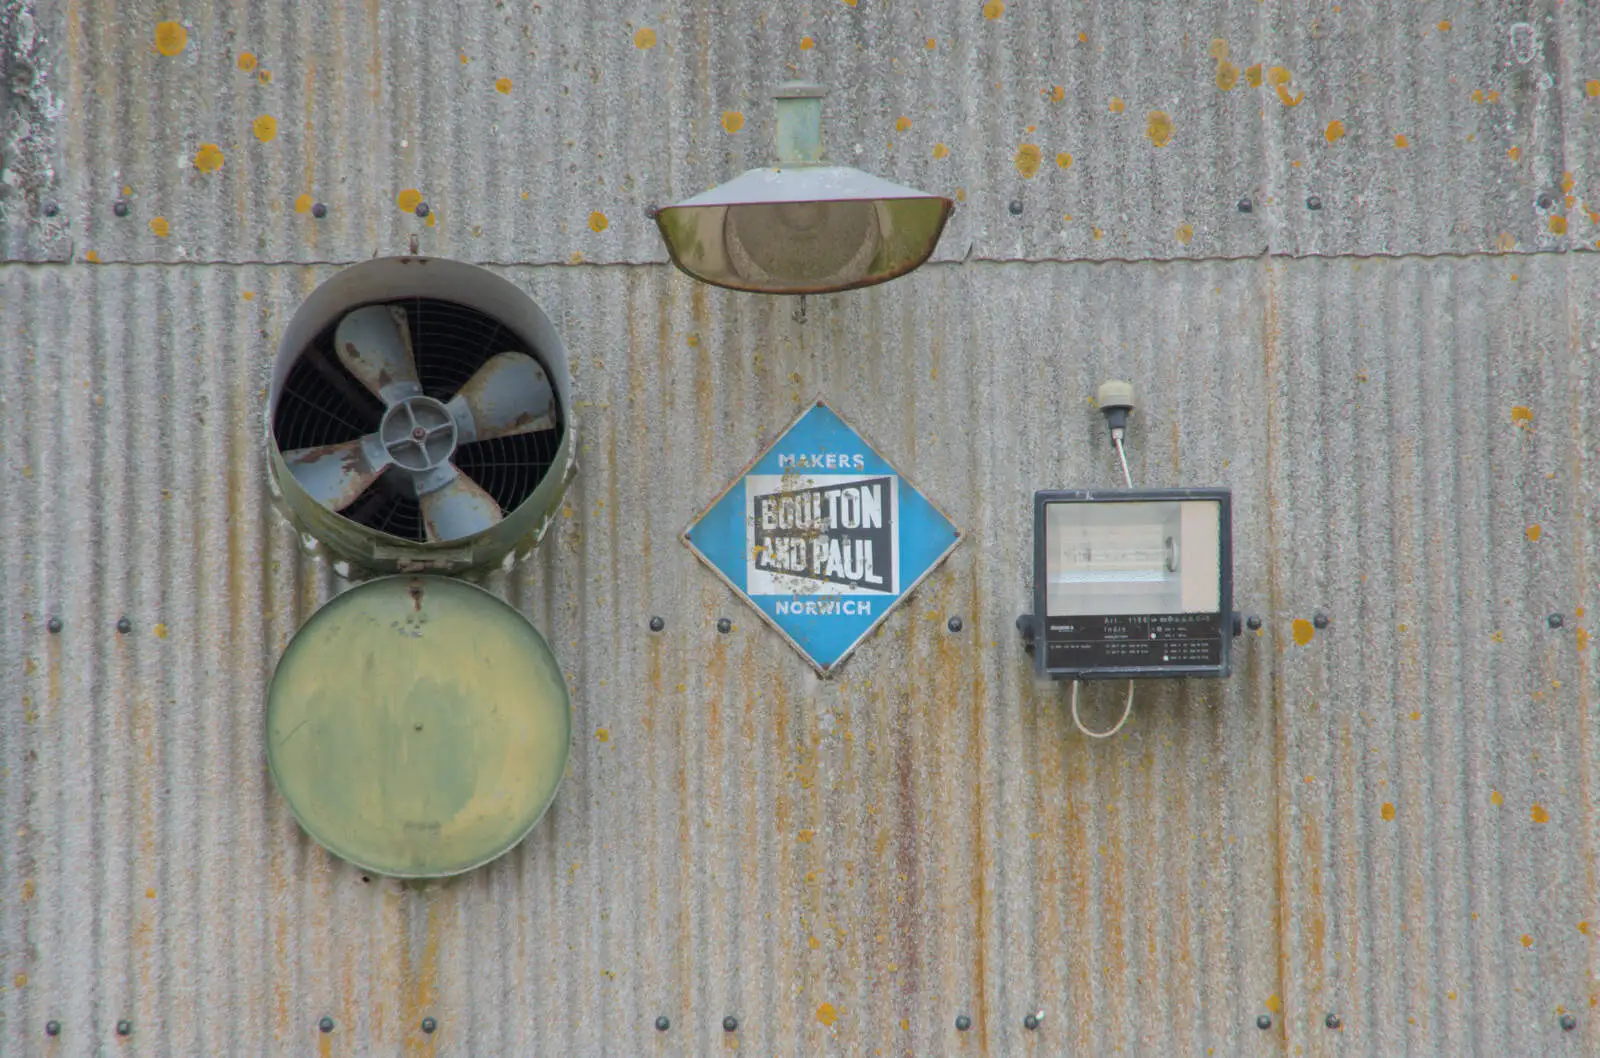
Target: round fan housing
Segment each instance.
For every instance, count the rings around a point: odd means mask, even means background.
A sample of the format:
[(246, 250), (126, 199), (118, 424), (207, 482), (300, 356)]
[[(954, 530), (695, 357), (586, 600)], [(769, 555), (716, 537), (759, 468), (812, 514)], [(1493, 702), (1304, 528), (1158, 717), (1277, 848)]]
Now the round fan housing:
[(532, 548), (542, 536), (575, 469), (570, 373), (564, 349), (547, 315), (516, 285), (478, 266), (440, 258), (399, 257), (368, 261), (342, 271), (313, 291), (293, 316), (280, 343), (265, 417), (271, 485), (309, 544), (325, 546), (335, 557), (372, 574), (424, 570), (457, 573), (485, 567)]

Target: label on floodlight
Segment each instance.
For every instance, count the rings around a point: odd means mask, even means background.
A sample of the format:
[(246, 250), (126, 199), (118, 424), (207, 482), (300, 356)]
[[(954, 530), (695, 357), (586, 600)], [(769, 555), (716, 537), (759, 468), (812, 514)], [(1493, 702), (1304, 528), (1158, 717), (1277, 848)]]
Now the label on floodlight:
[(795, 421), (684, 533), (687, 545), (741, 595), (821, 673), (832, 670), (959, 543), (960, 532), (851, 427), (820, 399)]

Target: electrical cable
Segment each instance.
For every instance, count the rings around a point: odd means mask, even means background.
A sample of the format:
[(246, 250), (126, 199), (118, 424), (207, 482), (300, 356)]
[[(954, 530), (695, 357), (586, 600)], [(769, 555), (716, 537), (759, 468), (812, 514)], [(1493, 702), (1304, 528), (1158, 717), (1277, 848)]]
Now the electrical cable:
[[(1080, 721), (1078, 709), (1078, 680), (1072, 681), (1070, 698), (1071, 716), (1074, 724), (1080, 733), (1093, 739), (1107, 739), (1117, 734), (1123, 727), (1131, 715), (1134, 693), (1134, 680), (1130, 679), (1128, 683), (1128, 692), (1123, 714), (1114, 727), (1104, 732), (1095, 732), (1088, 729)], [(1132, 488), (1131, 476), (1126, 458), (1121, 428), (1113, 428), (1112, 432), (1113, 442), (1116, 447), (1127, 487)]]

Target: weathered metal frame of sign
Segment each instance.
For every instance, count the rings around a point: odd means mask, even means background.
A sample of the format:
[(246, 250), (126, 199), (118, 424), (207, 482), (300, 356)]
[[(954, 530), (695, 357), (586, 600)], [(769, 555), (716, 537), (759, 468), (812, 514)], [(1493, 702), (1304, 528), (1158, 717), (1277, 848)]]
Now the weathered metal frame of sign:
[[(731, 478), (730, 483), (694, 514), (679, 538), (694, 555), (813, 668), (820, 678), (827, 678), (837, 671), (863, 642), (944, 563), (967, 535), (942, 508), (893, 464), (872, 438), (819, 394), (790, 420)], [(955, 538), (863, 631), (830, 665), (823, 665), (730, 579), (693, 541), (691, 531), (704, 519), (736, 488), (741, 488), (756, 466), (809, 414), (817, 407), (826, 408), (891, 467), (902, 485), (914, 489), (951, 527)]]
[[(1082, 490), (1041, 490), (1034, 492), (1034, 561), (1033, 588), (1035, 632), (1035, 671), (1040, 678), (1056, 680), (1227, 677), (1231, 674), (1233, 583), (1232, 525), (1231, 490), (1224, 488), (1174, 488), (1166, 489)], [(1215, 501), (1220, 504), (1219, 517), (1220, 584), (1219, 609), (1220, 663), (1212, 665), (1049, 667), (1047, 632), (1046, 510), (1050, 505), (1064, 503), (1145, 502), (1153, 501)]]

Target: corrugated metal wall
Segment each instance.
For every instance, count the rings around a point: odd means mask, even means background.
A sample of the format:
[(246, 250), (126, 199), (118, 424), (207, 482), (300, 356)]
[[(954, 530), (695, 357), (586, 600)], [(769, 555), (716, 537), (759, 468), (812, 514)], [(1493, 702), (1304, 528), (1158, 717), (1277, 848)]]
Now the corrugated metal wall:
[[(0, 1052), (11, 1053), (864, 1054), (1581, 1054), (1600, 1042), (1596, 646), (1600, 373), (1600, 255), (1547, 252), (1593, 245), (1600, 46), (1587, 5), (1188, 5), (694, 5), (609, 12), (507, 3), (459, 13), (426, 6), (0, 4), (8, 64), (6, 254), (0, 282)], [(300, 299), (342, 261), (401, 251), (413, 228), (426, 251), (497, 262), (550, 312), (574, 359), (582, 467), (557, 528), (528, 568), (489, 580), (545, 630), (572, 680), (578, 732), (569, 779), (548, 819), (504, 861), (439, 886), (364, 880), (301, 835), (266, 773), (260, 722), (265, 679), (297, 625), (342, 585), (304, 557), (266, 496), (260, 423), (274, 343)], [(1137, 483), (1233, 488), (1237, 606), (1262, 618), (1229, 681), (1143, 687), (1126, 735), (1094, 745), (1072, 733), (1060, 689), (1035, 687), (1011, 622), (1028, 604), (1031, 490), (1116, 481), (1092, 389), (1116, 373), (1143, 395), (1129, 450)], [(832, 680), (821, 681), (676, 541), (689, 519), (815, 394), (823, 393), (969, 534), (965, 544)], [(696, 190), (761, 159), (770, 125), (764, 86), (791, 67), (841, 86), (827, 110), (835, 155), (966, 200), (934, 266), (882, 288), (796, 303), (698, 288), (663, 264), (642, 206)], [(1246, 76), (1255, 61), (1292, 70), (1287, 103)], [(184, 50), (169, 58), (151, 44), (161, 17), (187, 25)], [(1211, 40), (1228, 39), (1240, 82), (1218, 89)], [(1146, 139), (1147, 112), (1165, 104), (1176, 130), (1167, 148)], [(394, 205), (413, 186), (438, 210), (432, 227)], [(223, 169), (204, 175), (189, 164), (202, 141), (220, 145)], [(1029, 179), (1014, 164), (1020, 143), (1039, 143), (1046, 163)], [(322, 222), (294, 211), (301, 192), (331, 206)], [(257, 140), (250, 122), (275, 108), (276, 136)], [(1092, 694), (1091, 725), (1121, 704)]]

